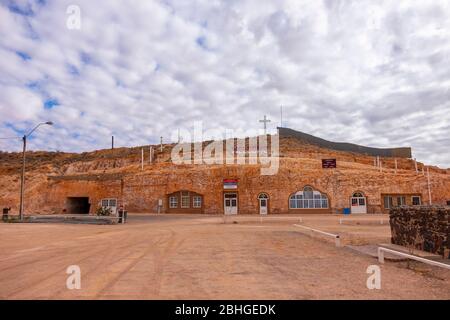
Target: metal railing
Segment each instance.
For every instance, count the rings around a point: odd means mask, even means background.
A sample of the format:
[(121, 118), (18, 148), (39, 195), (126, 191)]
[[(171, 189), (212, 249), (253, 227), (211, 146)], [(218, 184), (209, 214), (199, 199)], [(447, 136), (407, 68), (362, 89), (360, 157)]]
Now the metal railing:
[(384, 252), (404, 257), (421, 262), (431, 265), (440, 267), (448, 269), (450, 269), (450, 265), (448, 264), (443, 263), (423, 258), (409, 254), (382, 247), (378, 247), (378, 259), (379, 263), (384, 263)]

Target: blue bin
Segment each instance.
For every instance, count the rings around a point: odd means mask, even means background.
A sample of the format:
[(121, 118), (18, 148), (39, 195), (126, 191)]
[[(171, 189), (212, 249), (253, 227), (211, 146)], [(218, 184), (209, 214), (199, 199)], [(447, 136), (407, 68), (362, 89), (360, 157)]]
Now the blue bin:
[(351, 213), (351, 209), (349, 208), (344, 208), (343, 210), (343, 214), (346, 215), (352, 214)]

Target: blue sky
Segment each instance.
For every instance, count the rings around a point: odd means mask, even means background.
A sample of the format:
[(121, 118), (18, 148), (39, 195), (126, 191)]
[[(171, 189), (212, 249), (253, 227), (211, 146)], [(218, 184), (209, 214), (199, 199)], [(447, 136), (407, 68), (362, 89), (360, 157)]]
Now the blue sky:
[[(266, 113), (272, 121), (270, 126), (273, 130), (279, 123), (279, 106), (284, 105), (284, 125), (331, 140), (352, 142), (376, 147), (411, 146), (415, 157), (427, 163), (450, 168), (450, 1), (341, 1), (337, 0), (307, 1), (300, 0), (246, 1), (138, 1), (20, 1), (0, 0), (0, 138), (18, 134), (40, 122), (51, 120), (56, 126), (40, 128), (29, 147), (43, 150), (80, 151), (107, 148), (114, 133), (118, 145), (131, 146), (158, 142), (161, 135), (168, 137), (180, 127), (189, 128), (196, 121), (202, 121), (205, 128), (238, 129), (261, 128), (259, 121)], [(81, 30), (67, 29), (67, 6), (77, 4), (81, 11)], [(0, 150), (20, 151), (20, 141), (0, 140)]]

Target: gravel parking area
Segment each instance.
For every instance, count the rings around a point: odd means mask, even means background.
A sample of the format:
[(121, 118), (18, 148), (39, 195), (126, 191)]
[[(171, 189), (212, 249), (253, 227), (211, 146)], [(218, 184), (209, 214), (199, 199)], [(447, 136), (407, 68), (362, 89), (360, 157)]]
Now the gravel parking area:
[[(122, 225), (19, 224), (0, 223), (0, 299), (7, 299), (450, 299), (450, 271), (417, 263), (391, 262), (381, 265), (381, 290), (369, 290), (365, 284), (369, 275), (365, 272), (370, 265), (378, 265), (378, 260), (345, 247), (336, 248), (332, 240), (310, 234), (293, 226), (294, 222), (329, 231), (342, 233), (344, 244), (361, 244), (389, 242), (389, 225), (380, 223), (380, 216), (364, 217), (352, 217), (353, 222), (346, 221), (341, 225), (338, 216), (312, 216), (266, 217), (262, 220), (258, 217), (240, 216), (228, 217), (225, 224), (223, 216), (167, 215), (130, 215), (128, 224)], [(72, 265), (80, 266), (81, 273), (81, 290), (70, 290), (66, 288), (67, 268)]]

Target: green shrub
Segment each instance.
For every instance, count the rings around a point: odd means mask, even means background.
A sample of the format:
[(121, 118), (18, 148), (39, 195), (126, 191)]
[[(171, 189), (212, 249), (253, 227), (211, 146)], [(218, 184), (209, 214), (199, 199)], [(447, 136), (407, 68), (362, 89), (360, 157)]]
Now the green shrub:
[(111, 208), (101, 207), (99, 207), (96, 212), (97, 215), (100, 216), (109, 216), (113, 213), (112, 212)]

